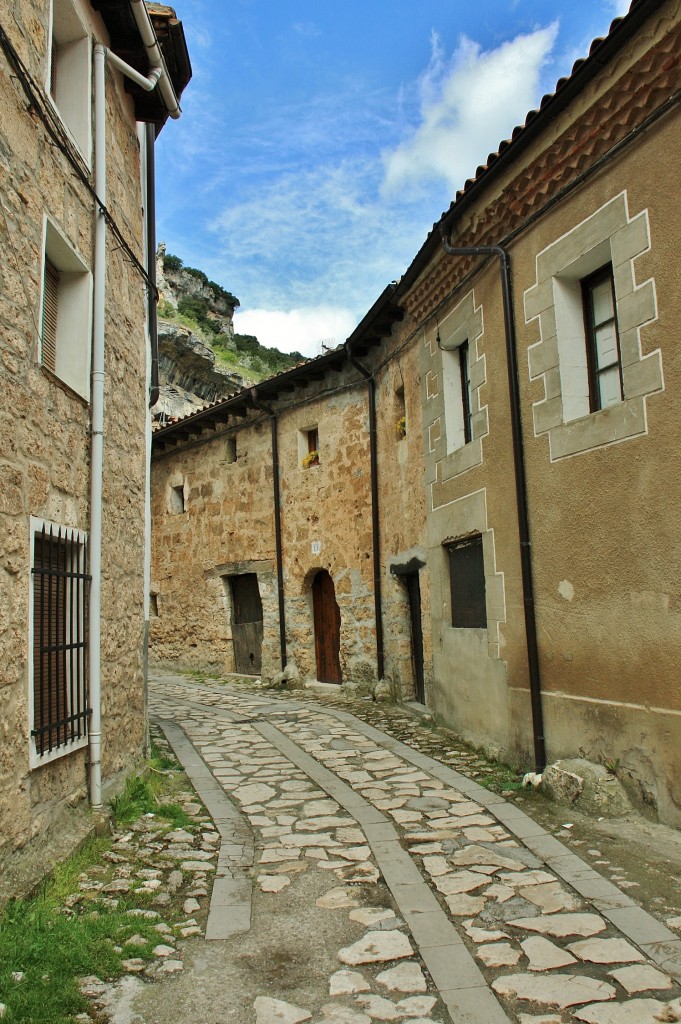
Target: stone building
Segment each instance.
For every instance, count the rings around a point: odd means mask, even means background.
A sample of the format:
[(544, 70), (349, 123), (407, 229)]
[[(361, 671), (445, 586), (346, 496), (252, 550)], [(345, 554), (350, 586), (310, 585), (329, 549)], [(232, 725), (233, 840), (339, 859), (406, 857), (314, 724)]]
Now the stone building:
[(0, 372), (3, 484), (0, 500), (0, 853), (3, 859), (51, 826), (64, 808), (84, 798), (89, 780), (91, 803), (102, 804), (102, 787), (141, 753), (144, 738), (145, 576), (148, 488), (150, 343), (154, 312), (148, 254), (153, 257), (153, 140), (169, 115), (179, 116), (178, 98), (191, 73), (182, 28), (171, 8), (107, 0), (18, 0), (0, 5), (0, 232), (3, 253), (0, 294)]
[[(615, 765), (629, 792), (668, 822), (681, 822), (681, 546), (678, 542), (681, 500), (679, 401), (681, 354), (676, 327), (681, 305), (676, 254), (679, 238), (678, 180), (681, 16), (679, 0), (637, 0), (529, 116), (476, 171), (435, 226), (402, 279), (380, 299), (344, 347), (154, 435), (154, 655), (194, 667), (255, 672), (262, 619), (262, 673), (270, 678), (281, 665), (280, 647), (306, 679), (387, 680), (400, 698), (422, 697), (437, 717), (479, 746), (527, 769), (569, 755)], [(372, 503), (370, 389), (376, 396), (376, 500)], [(279, 481), (273, 480), (268, 401), (276, 415)], [(240, 631), (254, 639), (252, 664), (236, 655)], [(319, 466), (301, 468), (309, 444), (319, 451)], [(328, 637), (341, 662), (328, 667), (323, 647)], [(351, 356), (362, 348), (368, 384)], [(406, 439), (394, 435), (406, 402)], [(281, 506), (281, 543), (277, 545), (275, 494)]]
[(681, 307), (676, 251), (679, 243), (678, 187), (681, 8), (678, 2), (638, 0), (541, 103), (471, 178), (435, 227), (401, 282), (399, 303), (424, 328), (421, 359), (434, 662), (429, 704), (466, 737), (519, 764), (580, 755), (598, 763), (614, 763), (631, 793), (668, 821), (681, 822), (681, 586), (679, 427), (681, 359), (677, 325)]
[(276, 676), (285, 666), (305, 679), (372, 689), (380, 678), (391, 682), (401, 697), (423, 700), (430, 656), (428, 629), (421, 415), (416, 346), (405, 343), (398, 328), (403, 317), (390, 285), (344, 345), (154, 433), (152, 467), (153, 568), (151, 638), (154, 658), (202, 670)]

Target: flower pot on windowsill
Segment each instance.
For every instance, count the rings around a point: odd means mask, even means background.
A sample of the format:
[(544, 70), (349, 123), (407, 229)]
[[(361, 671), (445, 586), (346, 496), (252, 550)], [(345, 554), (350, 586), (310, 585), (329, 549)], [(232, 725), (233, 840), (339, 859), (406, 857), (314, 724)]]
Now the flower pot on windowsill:
[(313, 450), (306, 455), (302, 460), (302, 464), (303, 468), (309, 468), (313, 466), (319, 465), (319, 451)]

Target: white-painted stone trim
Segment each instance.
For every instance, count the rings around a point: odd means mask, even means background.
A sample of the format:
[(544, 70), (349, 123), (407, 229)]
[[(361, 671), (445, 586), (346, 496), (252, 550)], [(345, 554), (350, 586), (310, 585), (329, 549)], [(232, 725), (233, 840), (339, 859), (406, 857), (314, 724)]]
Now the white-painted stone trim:
[[(529, 379), (544, 379), (545, 398), (533, 404), (534, 435), (548, 434), (551, 461), (632, 438), (647, 433), (646, 398), (664, 388), (661, 354), (659, 348), (644, 356), (641, 349), (640, 328), (658, 319), (654, 278), (637, 285), (634, 268), (634, 259), (651, 248), (647, 209), (630, 219), (626, 192), (622, 192), (537, 255), (535, 284), (524, 292), (525, 322), (539, 321), (540, 341), (528, 346)], [(612, 263), (625, 395), (622, 403), (590, 413), (581, 287), (580, 280), (606, 264)]]
[[(451, 615), (449, 581), (449, 566), (445, 545), (475, 534), (482, 535), (483, 560), (485, 580), (488, 648), (490, 657), (500, 659), (500, 623), (506, 622), (506, 609), (504, 573), (497, 570), (494, 530), (488, 526), (486, 492), (484, 488), (455, 500), (447, 505), (447, 521), (449, 533), (442, 543), (442, 566), (441, 579), (448, 582), (442, 587), (443, 617), (445, 623), (451, 623)], [(449, 629), (457, 628), (446, 624)]]
[[(440, 460), (440, 479), (445, 480), (458, 475), (483, 462), (482, 439), (489, 433), (488, 410), (480, 401), (480, 388), (486, 383), (486, 367), (485, 356), (481, 351), (481, 342), (484, 332), (483, 311), (481, 305), (476, 306), (472, 289), (432, 331), (431, 353), (440, 350), (442, 391), (442, 414), (440, 418), (439, 437), (444, 423), (445, 456)], [(459, 347), (467, 341), (469, 350), (470, 402), (472, 440), (468, 444), (464, 443), (463, 409), (461, 395)], [(437, 438), (431, 438), (431, 447)]]

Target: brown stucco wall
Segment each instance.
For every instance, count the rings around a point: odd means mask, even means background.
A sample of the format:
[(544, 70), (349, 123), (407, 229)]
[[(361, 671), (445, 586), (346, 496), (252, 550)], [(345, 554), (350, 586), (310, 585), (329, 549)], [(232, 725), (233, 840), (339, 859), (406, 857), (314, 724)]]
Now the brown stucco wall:
[[(86, 751), (81, 750), (29, 771), (28, 651), (30, 515), (89, 531), (89, 405), (39, 365), (43, 216), (49, 213), (91, 270), (93, 259), (93, 202), (59, 153), (47, 141), (40, 124), (26, 113), (25, 97), (10, 73), (5, 56), (0, 54), (0, 162), (2, 265), (0, 291), (0, 389), (4, 397), (0, 411), (0, 467), (4, 481), (0, 494), (0, 788), (0, 856), (25, 843), (48, 827), (64, 802), (83, 799), (86, 785)], [(144, 290), (138, 276), (109, 243), (104, 474), (102, 617), (103, 773), (105, 782), (141, 752), (144, 726), (143, 665), (144, 614), (143, 601), (146, 387)], [(142, 252), (139, 155), (132, 106), (120, 82), (107, 72), (107, 120), (110, 206), (136, 252)], [(49, 4), (43, 0), (17, 0), (2, 25), (38, 82), (44, 82)], [(90, 12), (92, 28), (105, 39), (104, 27)]]
[[(678, 415), (681, 375), (677, 328), (680, 309), (675, 256), (680, 226), (675, 200), (675, 155), (680, 149), (678, 108), (671, 109), (610, 159), (606, 152), (669, 95), (680, 72), (673, 57), (679, 32), (679, 4), (668, 4), (647, 25), (634, 45), (618, 57), (523, 155), (484, 188), (455, 225), (452, 244), (491, 244), (510, 236), (520, 392), (546, 739), (548, 759), (580, 754), (597, 762), (620, 762), (620, 775), (632, 794), (653, 806), (664, 821), (681, 821), (681, 690), (677, 678), (681, 646), (680, 551), (677, 539), (681, 493), (676, 466), (681, 439)], [(477, 743), (532, 768), (532, 734), (510, 438), (500, 282), (498, 264), (438, 254), (416, 282), (405, 304), (425, 331), (422, 362), (427, 484), (431, 500), (428, 523), (433, 612), (435, 706), (439, 715)], [(648, 392), (643, 400), (630, 399), (631, 425), (604, 441), (603, 427), (611, 412), (593, 414), (574, 426), (587, 439), (565, 456), (548, 428), (554, 413), (549, 401), (561, 390), (558, 370), (537, 374), (537, 345), (542, 339), (534, 305), (525, 318), (525, 301), (538, 279), (536, 255), (622, 196), (631, 222), (638, 217), (638, 235), (646, 217), (651, 249), (639, 242), (628, 274), (616, 281), (621, 338), (639, 306), (641, 355), (647, 362)], [(487, 406), (489, 433), (482, 436), (482, 463), (454, 473), (443, 440), (442, 356), (435, 341), (436, 326), (472, 291), (485, 325), (478, 345), (485, 357), (485, 380), (478, 393)], [(504, 576), (498, 648), (483, 631), (453, 629), (447, 622), (449, 577), (442, 546), (446, 540), (477, 531), (493, 538), (496, 570)], [(560, 199), (559, 191), (598, 160), (600, 167)], [(662, 372), (656, 384), (655, 370), (659, 348)], [(543, 399), (545, 423), (534, 415)], [(544, 213), (541, 205), (555, 196), (558, 200)]]

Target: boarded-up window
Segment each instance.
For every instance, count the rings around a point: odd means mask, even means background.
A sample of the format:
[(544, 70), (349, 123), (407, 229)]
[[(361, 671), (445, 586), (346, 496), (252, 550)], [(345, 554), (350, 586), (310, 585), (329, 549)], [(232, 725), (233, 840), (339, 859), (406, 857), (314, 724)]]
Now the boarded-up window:
[(482, 537), (478, 535), (446, 546), (449, 564), (451, 601), (451, 626), (462, 628), (486, 628), (487, 624), (485, 582)]
[(33, 685), (33, 717), (31, 733), (34, 739), (36, 754), (41, 757), (86, 738), (89, 714), (87, 690), (87, 606), (89, 577), (86, 571), (86, 551), (83, 536), (76, 531), (43, 523), (33, 536), (32, 588), (33, 592), (33, 658), (32, 663)]
[(45, 259), (42, 340), (41, 362), (54, 373), (56, 370), (57, 316), (58, 316), (59, 273), (50, 261)]

